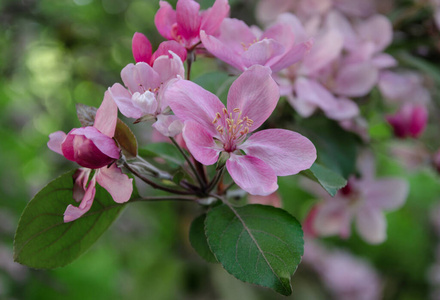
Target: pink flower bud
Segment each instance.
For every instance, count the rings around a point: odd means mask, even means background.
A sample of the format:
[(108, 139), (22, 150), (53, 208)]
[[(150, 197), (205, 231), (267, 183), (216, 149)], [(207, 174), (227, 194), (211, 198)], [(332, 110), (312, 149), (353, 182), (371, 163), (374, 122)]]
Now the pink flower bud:
[(420, 136), (424, 130), (426, 126), (428, 118), (428, 113), (426, 107), (419, 105), (409, 103), (405, 103), (401, 108), (396, 114), (387, 116), (386, 118), (389, 124), (393, 127), (394, 133), (397, 137), (402, 138), (411, 137), (416, 138)]

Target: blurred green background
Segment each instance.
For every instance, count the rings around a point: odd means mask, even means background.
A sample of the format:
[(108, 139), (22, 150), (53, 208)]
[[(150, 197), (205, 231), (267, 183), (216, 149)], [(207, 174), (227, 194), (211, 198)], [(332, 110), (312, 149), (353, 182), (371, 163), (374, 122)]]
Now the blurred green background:
[[(159, 1), (111, 0), (0, 0), (0, 180), (2, 199), (0, 203), (0, 299), (189, 299), (285, 299), (273, 292), (240, 282), (216, 265), (205, 263), (190, 247), (187, 236), (190, 223), (200, 210), (190, 204), (160, 203), (137, 203), (127, 208), (115, 223), (85, 255), (65, 268), (49, 271), (32, 270), (12, 262), (12, 249), (13, 237), (21, 212), (34, 194), (52, 179), (76, 166), (47, 148), (48, 134), (58, 130), (68, 131), (80, 125), (75, 113), (75, 102), (99, 107), (105, 90), (120, 79), (119, 73), (126, 64), (133, 62), (131, 51), (131, 38), (136, 31), (145, 33), (155, 48), (162, 40), (155, 28), (153, 20)], [(327, 239), (326, 243), (351, 251), (374, 265), (383, 278), (384, 299), (427, 299), (432, 290), (428, 277), (429, 270), (435, 259), (435, 249), (438, 239), (430, 222), (429, 213), (439, 200), (440, 188), (438, 175), (428, 168), (410, 172), (388, 157), (386, 149), (379, 148), (379, 175), (405, 175), (410, 181), (411, 189), (410, 196), (404, 208), (388, 215), (388, 241), (378, 246), (368, 245), (355, 236), (346, 241)], [(328, 294), (315, 275), (301, 265), (293, 278), (294, 293), (291, 299), (328, 299)], [(280, 192), (286, 209), (299, 218), (303, 218), (312, 197), (299, 189), (294, 178), (280, 178)], [(253, 1), (230, 1), (233, 15), (244, 19), (249, 23), (255, 22), (252, 12)], [(421, 42), (435, 50), (435, 43), (431, 40), (417, 38), (406, 44), (395, 44), (395, 50), (411, 52)], [(428, 16), (430, 10), (423, 10), (400, 23), (402, 30)], [(200, 74), (215, 68), (215, 64), (196, 62), (194, 72)], [(147, 138), (138, 128), (138, 138), (142, 144)], [(209, 7), (213, 1), (205, 0), (201, 7)]]

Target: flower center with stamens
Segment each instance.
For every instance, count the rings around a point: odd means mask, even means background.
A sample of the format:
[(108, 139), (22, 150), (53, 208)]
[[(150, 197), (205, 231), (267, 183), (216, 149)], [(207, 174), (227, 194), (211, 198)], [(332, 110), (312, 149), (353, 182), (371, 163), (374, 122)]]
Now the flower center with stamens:
[[(254, 44), (260, 41), (260, 40), (256, 38), (251, 42), (252, 43), (246, 44), (242, 42), (241, 41), (242, 48), (243, 46), (244, 51), (246, 51)], [(264, 39), (266, 39), (265, 37)]]
[(249, 128), (253, 125), (253, 120), (246, 116), (242, 118), (242, 111), (238, 108), (234, 108), (232, 112), (227, 112), (229, 111), (224, 107), (222, 113), (217, 112), (212, 122), (214, 124), (218, 124), (216, 128), (217, 131), (220, 135), (220, 139), (223, 144), (224, 150), (228, 152), (232, 152), (236, 150), (236, 146), (244, 140), (249, 132)]

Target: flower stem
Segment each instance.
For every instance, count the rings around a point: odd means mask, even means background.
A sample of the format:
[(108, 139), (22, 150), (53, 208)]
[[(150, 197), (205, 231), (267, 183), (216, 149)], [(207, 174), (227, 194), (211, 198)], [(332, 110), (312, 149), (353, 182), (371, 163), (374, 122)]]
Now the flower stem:
[(198, 200), (197, 199), (193, 197), (179, 196), (178, 197), (174, 196), (159, 196), (157, 197), (150, 197), (136, 198), (129, 201), (132, 202), (136, 202), (143, 201), (147, 202), (162, 201), (188, 201), (195, 202)]
[(208, 193), (213, 190), (218, 183), (221, 179), (223, 175), (224, 171), (224, 168), (221, 168), (216, 174), (212, 180), (208, 185), (206, 189), (207, 193)]

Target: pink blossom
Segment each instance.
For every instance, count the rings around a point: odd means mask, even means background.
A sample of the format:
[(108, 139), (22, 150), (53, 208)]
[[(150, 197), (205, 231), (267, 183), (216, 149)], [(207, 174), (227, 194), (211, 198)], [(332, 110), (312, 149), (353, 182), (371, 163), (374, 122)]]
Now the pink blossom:
[(221, 152), (230, 157), (226, 163), (226, 167), (233, 180), (244, 190), (254, 195), (269, 195), (277, 189), (277, 176), (292, 175), (310, 167), (316, 158), (316, 149), (308, 139), (297, 133), (282, 129), (267, 129), (255, 133), (248, 138), (248, 134), (256, 130), (270, 116), (276, 105), (279, 97), (278, 86), (272, 78), (270, 68), (261, 66), (253, 66), (242, 74), (232, 85), (228, 94), (227, 107), (225, 107), (217, 97), (194, 83), (184, 80), (177, 80), (168, 86), (164, 95), (173, 111), (184, 123), (183, 136), (188, 148), (196, 160), (205, 165), (211, 165), (216, 163)]
[(400, 109), (400, 110), (393, 115), (386, 116), (386, 119), (393, 128), (395, 136), (402, 138), (411, 137), (416, 138), (420, 136), (423, 132), (427, 124), (428, 118), (428, 112), (425, 106), (419, 104), (405, 103)]
[(141, 33), (136, 32), (133, 37), (132, 42), (132, 48), (133, 56), (136, 62), (144, 62), (152, 66), (157, 58), (163, 55), (168, 55), (172, 58), (169, 51), (171, 51), (178, 55), (182, 61), (186, 61), (187, 52), (185, 48), (181, 45), (175, 41), (166, 41), (161, 43), (156, 51), (152, 54), (152, 47), (150, 42), (146, 36)]
[(211, 35), (216, 35), (219, 28), (223, 20), (229, 13), (230, 8), (227, 0), (216, 0), (212, 7), (204, 11), (200, 11), (200, 6), (195, 0), (178, 0), (175, 11), (167, 1), (160, 1), (160, 8), (155, 16), (155, 24), (160, 34), (167, 39), (176, 41), (188, 49), (194, 48), (200, 41), (200, 31), (202, 30)]
[(386, 238), (386, 220), (383, 214), (382, 210), (395, 210), (403, 205), (408, 193), (408, 186), (406, 181), (396, 178), (386, 178), (374, 179), (374, 172), (373, 159), (370, 154), (364, 153), (358, 161), (358, 167), (361, 177), (351, 176), (348, 181), (347, 186), (337, 192), (336, 197), (331, 197), (318, 186), (311, 182), (304, 185), (310, 192), (318, 195), (323, 201), (315, 206), (308, 218), (312, 220), (307, 220), (311, 225), (309, 228), (312, 234), (320, 236), (329, 236), (337, 234), (344, 239), (350, 236), (350, 229), (352, 221), (355, 220), (357, 231), (362, 238), (369, 243), (376, 244), (383, 242)]
[(282, 23), (275, 24), (260, 34), (257, 29), (248, 27), (242, 20), (226, 18), (223, 22), (220, 28), (220, 33), (218, 37), (213, 36), (202, 30), (200, 36), (204, 47), (212, 54), (221, 60), (231, 65), (240, 70), (245, 70), (254, 65), (261, 65), (270, 67), (275, 72), (279, 71), (301, 60), (312, 46), (312, 40), (298, 42), (296, 37), (291, 27)]
[(175, 136), (181, 132), (182, 124), (175, 116), (167, 114), (169, 110), (168, 105), (161, 97), (163, 88), (171, 79), (184, 76), (184, 69), (182, 61), (179, 56), (173, 52), (169, 52), (170, 55), (163, 55), (155, 59), (152, 67), (144, 62), (139, 62), (135, 65), (129, 63), (121, 72), (121, 77), (127, 89), (118, 83), (109, 88), (109, 92), (122, 114), (127, 117), (138, 119), (134, 122), (139, 122), (154, 119), (155, 123), (152, 125), (165, 136)]
[[(67, 135), (61, 131), (55, 132), (49, 135), (48, 147), (68, 159), (76, 162), (83, 167), (77, 170), (73, 177), (74, 181), (73, 198), (81, 204), (77, 207), (72, 205), (68, 206), (64, 214), (64, 222), (70, 222), (77, 219), (83, 215), (91, 208), (96, 191), (95, 186), (97, 182), (110, 193), (115, 202), (119, 203), (123, 203), (129, 200), (133, 189), (132, 180), (119, 169), (114, 163), (120, 156), (120, 150), (113, 139), (115, 131), (117, 119), (117, 106), (111, 98), (108, 92), (106, 92), (103, 101), (96, 114), (94, 125), (90, 126), (72, 129)], [(92, 169), (95, 170), (91, 180), (88, 182)]]

